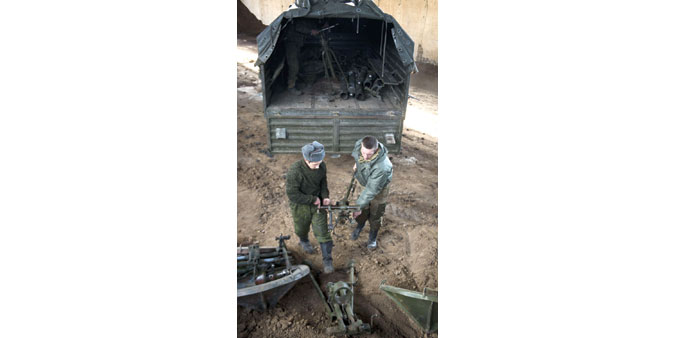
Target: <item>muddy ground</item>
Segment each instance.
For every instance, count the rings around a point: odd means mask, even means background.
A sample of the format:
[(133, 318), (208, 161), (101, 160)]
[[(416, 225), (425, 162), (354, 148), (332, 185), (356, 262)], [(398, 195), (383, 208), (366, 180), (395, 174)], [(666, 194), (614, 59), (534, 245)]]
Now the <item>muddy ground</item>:
[[(258, 78), (258, 68), (253, 65), (257, 52), (254, 36), (238, 35), (238, 42), (237, 163), (238, 205), (237, 226), (238, 246), (256, 243), (265, 246), (276, 246), (275, 237), (281, 234), (292, 234), (288, 247), (300, 261), (307, 259), (314, 264), (316, 276), (324, 291), (328, 282), (347, 279), (346, 269), (349, 259), (356, 260), (355, 312), (365, 322), (370, 322), (371, 316), (377, 315), (373, 321), (374, 332), (364, 337), (422, 337), (423, 333), (378, 287), (384, 279), (388, 285), (420, 291), (425, 287), (438, 289), (438, 178), (436, 123), (437, 119), (437, 68), (424, 66), (422, 72), (412, 75), (411, 95), (418, 99), (410, 99), (404, 130), (401, 154), (389, 154), (394, 167), (389, 201), (378, 240), (378, 247), (373, 253), (366, 249), (368, 225), (357, 241), (350, 241), (351, 225), (337, 227), (333, 235), (335, 242), (333, 252), (334, 265), (337, 271), (331, 275), (320, 274), (322, 263), (320, 253), (305, 255), (300, 250), (294, 233), (285, 190), (285, 173), (290, 164), (302, 158), (300, 154), (268, 154), (267, 129), (262, 110), (261, 85)], [(238, 337), (324, 337), (326, 328), (332, 325), (326, 317), (323, 304), (309, 278), (303, 278), (275, 307), (265, 312), (253, 311), (238, 307)], [(332, 159), (328, 154), (325, 160), (328, 167), (328, 181), (332, 199), (342, 198), (348, 185), (354, 160), (347, 155)], [(311, 232), (311, 243), (318, 245)]]

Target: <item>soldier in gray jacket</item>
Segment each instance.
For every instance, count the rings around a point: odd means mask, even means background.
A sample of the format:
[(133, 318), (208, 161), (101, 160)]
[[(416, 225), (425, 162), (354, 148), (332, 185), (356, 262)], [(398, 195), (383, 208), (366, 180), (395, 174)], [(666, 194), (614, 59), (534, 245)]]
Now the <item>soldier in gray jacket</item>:
[(356, 179), (363, 188), (361, 193), (355, 203), (361, 210), (353, 213), (353, 216), (356, 220), (358, 224), (351, 237), (352, 240), (356, 240), (364, 227), (367, 220), (370, 225), (370, 230), (367, 248), (373, 250), (377, 247), (376, 239), (386, 207), (389, 191), (389, 183), (391, 182), (393, 170), (392, 164), (387, 155), (388, 152), (385, 146), (372, 136), (367, 136), (356, 142), (352, 155), (356, 162), (354, 166)]

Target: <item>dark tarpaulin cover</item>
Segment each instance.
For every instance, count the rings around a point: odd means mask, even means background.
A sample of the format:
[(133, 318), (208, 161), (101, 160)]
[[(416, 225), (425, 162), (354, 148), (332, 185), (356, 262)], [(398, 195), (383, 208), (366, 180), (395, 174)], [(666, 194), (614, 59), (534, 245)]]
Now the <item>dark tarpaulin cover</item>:
[(417, 71), (413, 57), (414, 49), (414, 42), (392, 16), (383, 12), (370, 0), (360, 0), (356, 6), (353, 2), (313, 0), (314, 1), (303, 1), (304, 7), (299, 7), (293, 6), (288, 10), (279, 15), (274, 21), (257, 36), (258, 50), (258, 57), (255, 65), (258, 66), (265, 63), (269, 58), (273, 52), (279, 37), (281, 29), (281, 23), (284, 18), (289, 19), (301, 17), (318, 19), (323, 18), (345, 18), (352, 19), (361, 18), (381, 20), (393, 25), (391, 32), (394, 42), (401, 60), (408, 72)]

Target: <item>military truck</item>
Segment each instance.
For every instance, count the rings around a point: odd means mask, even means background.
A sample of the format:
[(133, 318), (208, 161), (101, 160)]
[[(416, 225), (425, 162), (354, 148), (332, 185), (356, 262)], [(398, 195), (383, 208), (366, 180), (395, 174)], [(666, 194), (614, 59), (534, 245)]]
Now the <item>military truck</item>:
[[(256, 64), (260, 69), (264, 115), (267, 121), (269, 151), (273, 153), (297, 153), (304, 144), (316, 140), (325, 145), (327, 151), (335, 154), (352, 152), (355, 141), (367, 135), (376, 136), (393, 154), (401, 151), (402, 132), (409, 95), (410, 73), (418, 71), (413, 57), (414, 43), (393, 17), (383, 12), (370, 0), (300, 0), (280, 15), (257, 37), (258, 53)], [(289, 68), (296, 66), (289, 54), (290, 44), (294, 44), (296, 27), (309, 27), (301, 35), (296, 89), (288, 90)]]

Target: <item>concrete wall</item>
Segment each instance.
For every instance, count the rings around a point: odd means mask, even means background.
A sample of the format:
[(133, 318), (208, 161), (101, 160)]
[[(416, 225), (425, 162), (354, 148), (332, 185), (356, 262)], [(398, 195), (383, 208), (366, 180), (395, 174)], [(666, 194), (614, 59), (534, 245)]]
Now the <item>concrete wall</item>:
[[(373, 0), (384, 12), (393, 16), (410, 36), (416, 44), (414, 53), (416, 57), (416, 61), (437, 64), (438, 54), (438, 0)], [(279, 14), (286, 10), (295, 0), (240, 0), (263, 24), (267, 25), (273, 21)]]

